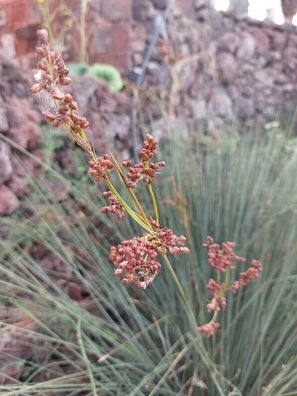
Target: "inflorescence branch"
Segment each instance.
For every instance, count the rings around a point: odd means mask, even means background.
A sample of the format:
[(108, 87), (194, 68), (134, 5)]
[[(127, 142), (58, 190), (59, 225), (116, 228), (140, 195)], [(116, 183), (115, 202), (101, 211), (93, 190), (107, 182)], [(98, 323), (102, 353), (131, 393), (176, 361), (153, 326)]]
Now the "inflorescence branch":
[[(229, 283), (229, 277), (230, 271), (234, 271), (236, 268), (235, 263), (244, 263), (246, 260), (242, 257), (235, 254), (234, 250), (235, 246), (235, 242), (228, 242), (222, 243), (222, 246), (214, 242), (213, 238), (209, 236), (207, 242), (203, 246), (208, 249), (208, 264), (213, 268), (217, 276), (217, 280), (209, 279), (206, 287), (212, 296), (211, 300), (207, 305), (207, 310), (213, 313), (212, 319), (207, 323), (198, 327), (197, 330), (205, 335), (209, 337), (214, 335), (216, 331), (221, 325), (216, 320), (219, 311), (224, 310), (227, 304), (226, 295), (229, 292), (234, 293), (251, 281), (256, 280), (260, 275), (262, 268), (260, 261), (256, 260), (252, 260), (249, 268), (245, 272), (241, 272), (239, 279)], [(225, 274), (225, 278), (223, 282), (219, 281), (221, 272)]]
[[(110, 258), (116, 268), (114, 273), (121, 278), (124, 284), (132, 283), (141, 288), (146, 288), (154, 279), (161, 267), (158, 256), (170, 253), (175, 255), (189, 253), (189, 249), (185, 246), (186, 238), (182, 236), (176, 236), (171, 229), (160, 228), (157, 201), (152, 188), (152, 183), (159, 170), (165, 166), (165, 161), (155, 162), (151, 161), (156, 154), (158, 145), (156, 140), (152, 135), (147, 134), (139, 154), (140, 162), (135, 164), (130, 161), (123, 161), (121, 166), (112, 154), (104, 154), (97, 157), (89, 141), (85, 130), (89, 125), (87, 120), (79, 114), (77, 105), (71, 95), (63, 93), (63, 86), (70, 84), (71, 80), (68, 76), (69, 72), (60, 54), (50, 49), (47, 31), (43, 29), (38, 31), (40, 46), (36, 48), (36, 52), (39, 57), (38, 70), (34, 75), (35, 83), (31, 89), (34, 94), (44, 91), (50, 94), (57, 108), (54, 112), (47, 111), (43, 113), (46, 120), (56, 127), (65, 126), (75, 142), (85, 151), (89, 158), (89, 173), (93, 178), (95, 182), (103, 182), (108, 189), (102, 194), (108, 201), (108, 205), (101, 208), (99, 212), (113, 214), (121, 220), (128, 213), (146, 232), (142, 235), (123, 242), (117, 246), (111, 248)], [(136, 195), (134, 190), (142, 180), (148, 187), (153, 206), (154, 219), (146, 213)], [(132, 202), (132, 207), (121, 195), (110, 178), (111, 173), (117, 174), (124, 187), (128, 192)]]

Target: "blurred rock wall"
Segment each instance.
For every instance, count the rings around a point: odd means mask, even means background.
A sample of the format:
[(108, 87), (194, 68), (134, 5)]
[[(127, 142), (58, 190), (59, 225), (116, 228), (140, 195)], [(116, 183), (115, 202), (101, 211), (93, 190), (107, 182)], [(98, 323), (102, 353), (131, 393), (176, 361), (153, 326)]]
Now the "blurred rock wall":
[[(38, 156), (41, 118), (40, 114), (29, 89), (29, 83), (25, 74), (21, 71), (17, 65), (7, 58), (0, 56), (0, 133), (5, 137), (0, 139), (0, 216), (11, 214), (19, 205), (19, 200), (23, 195), (34, 176), (36, 165), (26, 155), (22, 155), (22, 151), (26, 150)], [(13, 144), (12, 146), (6, 139), (12, 140)]]
[[(144, 86), (155, 89), (163, 100), (171, 117), (176, 119), (185, 116), (190, 123), (199, 124), (204, 130), (213, 131), (229, 123), (239, 127), (261, 127), (268, 121), (274, 120), (286, 113), (290, 113), (296, 108), (297, 99), (297, 27), (290, 25), (278, 26), (268, 21), (260, 22), (246, 18), (239, 18), (229, 13), (217, 12), (210, 7), (207, 1), (199, 0), (192, 2), (192, 8), (189, 8), (189, 1), (179, 0), (179, 7), (175, 7), (167, 21), (165, 39), (158, 41), (147, 67)], [(167, 0), (134, 0), (134, 16), (135, 22), (132, 35), (131, 54), (135, 72), (139, 71), (143, 63), (144, 55), (152, 43), (157, 18), (165, 12)], [(160, 93), (164, 86), (167, 93)]]

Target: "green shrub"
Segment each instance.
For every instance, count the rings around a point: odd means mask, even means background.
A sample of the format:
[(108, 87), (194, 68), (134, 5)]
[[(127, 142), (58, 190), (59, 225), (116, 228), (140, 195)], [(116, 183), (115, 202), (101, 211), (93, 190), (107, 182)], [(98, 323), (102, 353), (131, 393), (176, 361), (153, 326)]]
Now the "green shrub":
[(98, 64), (98, 63), (91, 65), (92, 66), (82, 63), (71, 63), (67, 65), (70, 71), (70, 76), (81, 77), (88, 74), (97, 78), (105, 81), (110, 87), (112, 91), (117, 92), (123, 88), (124, 84), (120, 74), (118, 70), (114, 66), (107, 64)]

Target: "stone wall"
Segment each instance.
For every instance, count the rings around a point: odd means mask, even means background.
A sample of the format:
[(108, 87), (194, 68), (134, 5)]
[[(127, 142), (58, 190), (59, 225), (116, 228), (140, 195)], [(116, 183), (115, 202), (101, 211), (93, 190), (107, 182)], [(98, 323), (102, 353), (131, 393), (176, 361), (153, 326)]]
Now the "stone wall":
[(22, 150), (27, 150), (32, 153), (38, 154), (40, 130), (41, 116), (29, 90), (29, 84), (26, 77), (14, 63), (0, 55), (0, 133), (5, 137), (0, 139), (0, 216), (11, 214), (19, 205), (19, 200), (25, 192), (34, 174), (35, 163), (31, 161), (24, 154), (17, 157), (13, 154), (20, 153), (20, 150), (14, 150), (14, 146), (9, 144), (5, 139), (10, 139)]
[[(214, 131), (226, 124), (232, 124), (240, 129), (244, 126), (254, 128), (280, 117), (283, 111), (290, 112), (295, 109), (297, 102), (297, 29), (291, 25), (278, 26), (270, 22), (259, 22), (246, 18), (238, 18), (231, 14), (216, 12), (203, 1), (198, 0), (188, 16), (181, 7), (176, 7), (169, 17), (167, 24), (168, 40), (159, 40), (148, 64), (144, 86), (155, 89), (156, 94), (161, 95), (169, 113), (174, 118), (186, 118), (189, 123), (202, 126), (203, 130)], [(151, 43), (156, 16), (161, 14), (166, 0), (134, 0), (134, 17), (136, 21), (132, 34), (131, 55), (135, 72), (141, 67), (146, 52)], [(183, 7), (190, 3), (183, 0), (179, 5)], [(161, 94), (159, 87), (165, 88), (166, 93)]]

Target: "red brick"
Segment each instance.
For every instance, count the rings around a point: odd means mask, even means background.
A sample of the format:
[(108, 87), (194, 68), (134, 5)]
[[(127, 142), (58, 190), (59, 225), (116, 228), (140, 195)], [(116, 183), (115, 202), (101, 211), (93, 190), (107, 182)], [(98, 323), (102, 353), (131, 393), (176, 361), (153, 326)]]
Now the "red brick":
[(112, 35), (112, 51), (117, 55), (119, 55), (125, 53), (129, 51), (130, 37), (130, 23), (126, 22), (124, 23), (113, 24), (111, 37)]
[(26, 0), (0, 0), (0, 10), (1, 10), (3, 25), (5, 22), (5, 26), (10, 32), (27, 25), (28, 15), (28, 9)]
[(12, 19), (14, 31), (15, 30), (26, 26), (28, 22), (28, 2), (25, 0), (15, 0), (11, 2), (12, 10)]
[(22, 40), (32, 40), (36, 39), (36, 34), (38, 26), (26, 26), (15, 31), (17, 39)]
[(124, 21), (130, 20), (132, 17), (131, 13), (132, 7), (132, 0), (103, 0), (101, 7), (102, 16), (106, 19), (113, 22)]
[(21, 51), (23, 50), (19, 49), (20, 47), (24, 48), (25, 44), (18, 44), (18, 42), (26, 42), (27, 49), (27, 53), (34, 52), (35, 48), (37, 44), (37, 38), (36, 33), (38, 26), (29, 26), (24, 28), (16, 30), (16, 46), (20, 46), (17, 49), (17, 55), (19, 55)]

